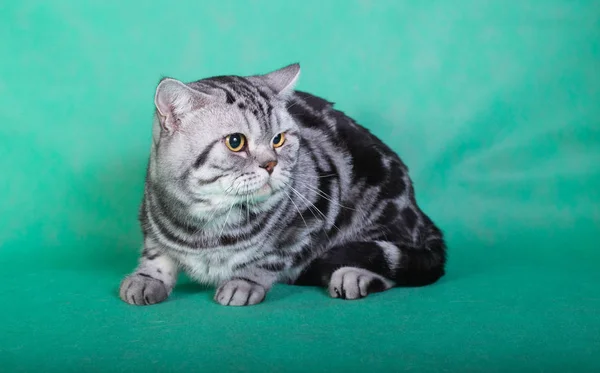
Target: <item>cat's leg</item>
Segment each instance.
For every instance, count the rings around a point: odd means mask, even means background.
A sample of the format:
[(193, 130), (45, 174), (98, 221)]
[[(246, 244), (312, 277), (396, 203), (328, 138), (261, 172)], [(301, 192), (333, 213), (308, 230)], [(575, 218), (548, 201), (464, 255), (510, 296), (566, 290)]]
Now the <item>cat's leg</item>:
[(251, 268), (246, 268), (240, 273), (231, 279), (221, 284), (217, 289), (215, 293), (214, 300), (222, 305), (231, 306), (245, 306), (258, 304), (264, 300), (268, 291), (270, 290), (273, 284), (277, 279), (277, 273), (266, 268), (261, 268), (256, 265)]
[(394, 286), (393, 273), (399, 259), (398, 251), (387, 253), (387, 242), (383, 244), (376, 242), (350, 242), (344, 244), (331, 247), (320, 257), (316, 258), (296, 281), (297, 285), (327, 286), (330, 297), (346, 299), (358, 299), (366, 296), (370, 293), (384, 291)]
[(160, 252), (154, 248), (146, 247), (143, 251), (139, 264), (135, 271), (124, 279), (120, 286), (120, 298), (127, 303), (135, 305), (148, 305), (158, 303), (164, 301), (170, 294), (175, 284), (178, 271), (177, 264), (168, 256)]
[(335, 246), (329, 249), (320, 257), (314, 260), (295, 283), (302, 285), (314, 285), (327, 286), (329, 294), (334, 298), (351, 299), (356, 299), (364, 297), (371, 293), (383, 291), (396, 285), (405, 286), (420, 286), (430, 284), (436, 281), (444, 274), (445, 254), (445, 247), (441, 238), (437, 241), (432, 240), (422, 246), (416, 247), (400, 243), (381, 240), (361, 242), (351, 242)]

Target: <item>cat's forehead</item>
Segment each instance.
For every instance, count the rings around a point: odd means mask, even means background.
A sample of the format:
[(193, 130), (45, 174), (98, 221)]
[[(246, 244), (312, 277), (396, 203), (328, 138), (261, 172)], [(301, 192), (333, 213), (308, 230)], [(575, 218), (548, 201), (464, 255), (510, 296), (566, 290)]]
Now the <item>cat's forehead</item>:
[(191, 88), (215, 98), (213, 103), (189, 114), (189, 128), (202, 136), (213, 138), (233, 133), (242, 133), (247, 136), (256, 138), (265, 137), (270, 137), (280, 132), (293, 128), (293, 122), (287, 112), (285, 101), (278, 97), (262, 80), (235, 76), (218, 76), (187, 84)]
[(251, 109), (229, 104), (218, 104), (192, 112), (186, 117), (186, 125), (188, 133), (207, 138), (213, 138), (225, 136), (234, 133), (240, 133), (253, 138), (271, 137), (277, 133), (289, 130), (294, 126), (286, 110), (275, 106), (269, 113), (268, 117), (263, 113)]

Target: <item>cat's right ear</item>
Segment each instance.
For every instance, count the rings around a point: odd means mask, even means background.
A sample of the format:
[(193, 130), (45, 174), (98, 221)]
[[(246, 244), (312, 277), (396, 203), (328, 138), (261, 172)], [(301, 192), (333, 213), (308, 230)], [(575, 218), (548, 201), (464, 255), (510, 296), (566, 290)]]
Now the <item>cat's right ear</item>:
[(172, 133), (176, 131), (180, 124), (181, 117), (185, 114), (189, 112), (200, 108), (208, 103), (208, 97), (201, 93), (190, 88), (183, 83), (177, 80), (169, 78), (163, 78), (160, 82), (156, 90), (155, 97), (155, 104), (158, 116), (162, 129), (168, 133)]

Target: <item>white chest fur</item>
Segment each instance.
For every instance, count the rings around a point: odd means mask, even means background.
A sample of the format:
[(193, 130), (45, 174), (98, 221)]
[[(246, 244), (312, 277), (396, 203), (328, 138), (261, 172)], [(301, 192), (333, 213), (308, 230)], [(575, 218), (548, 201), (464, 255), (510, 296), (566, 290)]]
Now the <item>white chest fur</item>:
[(235, 269), (239, 266), (250, 261), (259, 255), (258, 250), (248, 249), (236, 252), (232, 250), (228, 250), (224, 248), (201, 251), (191, 254), (178, 254), (176, 258), (182, 269), (193, 279), (201, 283), (209, 285), (217, 285), (243, 273), (243, 269)]

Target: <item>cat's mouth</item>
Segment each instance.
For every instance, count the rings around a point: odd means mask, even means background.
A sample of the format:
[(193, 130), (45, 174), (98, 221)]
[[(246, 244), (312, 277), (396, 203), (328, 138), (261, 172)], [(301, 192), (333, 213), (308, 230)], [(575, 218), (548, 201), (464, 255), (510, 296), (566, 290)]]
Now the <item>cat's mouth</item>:
[(272, 188), (269, 183), (267, 183), (261, 187), (257, 192), (256, 190), (256, 194), (269, 194), (272, 192)]
[(241, 197), (250, 197), (255, 199), (260, 198), (264, 198), (268, 197), (273, 193), (273, 189), (269, 183), (268, 182), (263, 185), (263, 186), (242, 192), (238, 193), (237, 195)]

